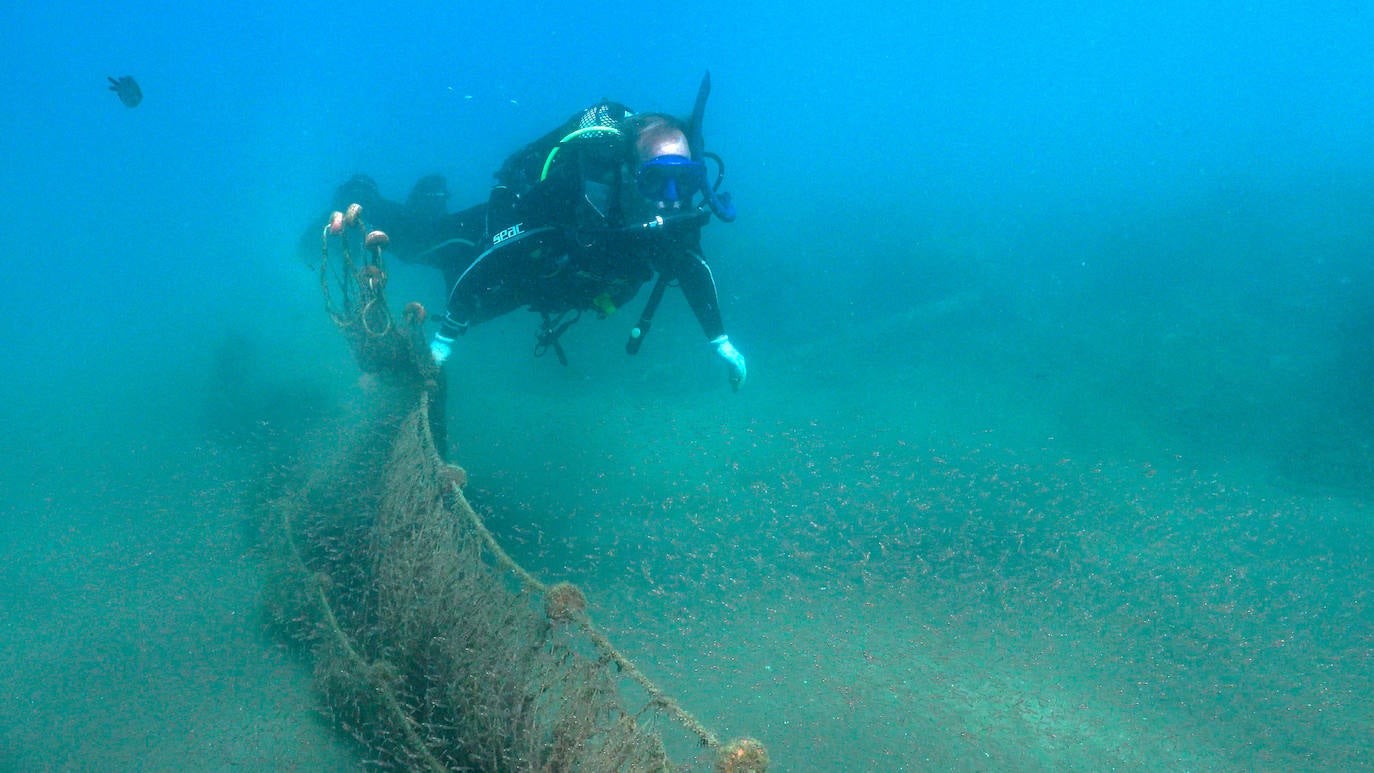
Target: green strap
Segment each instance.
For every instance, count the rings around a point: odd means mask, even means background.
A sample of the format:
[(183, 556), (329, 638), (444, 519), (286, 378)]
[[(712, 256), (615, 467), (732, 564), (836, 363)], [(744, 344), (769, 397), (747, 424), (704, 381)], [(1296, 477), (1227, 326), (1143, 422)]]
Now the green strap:
[(591, 126), (578, 129), (563, 137), (551, 150), (548, 155), (541, 171), (540, 182), (544, 181), (559, 150), (564, 144), (587, 134), (608, 132), (617, 135), (622, 134), (617, 128), (605, 126)]

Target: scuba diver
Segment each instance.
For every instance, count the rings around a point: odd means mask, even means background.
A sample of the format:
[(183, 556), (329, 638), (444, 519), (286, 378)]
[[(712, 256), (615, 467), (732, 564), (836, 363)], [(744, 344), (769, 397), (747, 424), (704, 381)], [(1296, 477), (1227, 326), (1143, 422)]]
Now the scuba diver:
[[(725, 332), (713, 276), (700, 248), (701, 229), (713, 216), (731, 222), (736, 214), (728, 193), (719, 192), (725, 169), (719, 156), (705, 151), (701, 126), (711, 82), (705, 74), (691, 116), (686, 122), (664, 113), (635, 113), (620, 103), (601, 101), (510, 156), (499, 171), (487, 202), (456, 213), (447, 213), (447, 187), (442, 176), (422, 177), (404, 204), (383, 200), (371, 178), (356, 176), (338, 189), (336, 204), (360, 203), (368, 223), (388, 232), (391, 252), (403, 260), (439, 267), (450, 289), (445, 314), (429, 348), (440, 367), (450, 358), (455, 342), (468, 328), (525, 306), (542, 315), (534, 354), (552, 350), (564, 365), (568, 361), (558, 338), (587, 311), (603, 319), (631, 300), (651, 278), (655, 283), (625, 346), (629, 355), (638, 352), (667, 286), (676, 284), (682, 291), (713, 350), (724, 360), (731, 385), (737, 390), (747, 379), (746, 363)], [(711, 181), (707, 161), (714, 163), (717, 177)]]

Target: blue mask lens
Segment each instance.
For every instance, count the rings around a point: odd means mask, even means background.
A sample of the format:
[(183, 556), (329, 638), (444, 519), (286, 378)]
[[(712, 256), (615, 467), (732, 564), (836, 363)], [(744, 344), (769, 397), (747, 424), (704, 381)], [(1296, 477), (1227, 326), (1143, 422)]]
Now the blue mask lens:
[(636, 175), (639, 192), (650, 200), (673, 203), (690, 200), (696, 193), (706, 188), (706, 169), (703, 163), (679, 155), (663, 155), (650, 160), (640, 165)]

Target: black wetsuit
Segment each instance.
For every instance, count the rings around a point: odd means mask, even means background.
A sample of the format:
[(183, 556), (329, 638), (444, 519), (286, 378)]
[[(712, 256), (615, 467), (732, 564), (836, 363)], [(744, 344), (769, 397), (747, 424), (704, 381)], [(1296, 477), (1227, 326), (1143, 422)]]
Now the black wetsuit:
[[(525, 306), (552, 318), (569, 311), (592, 311), (602, 316), (612, 313), (633, 298), (642, 286), (657, 274), (678, 283), (696, 315), (708, 340), (724, 334), (714, 279), (700, 249), (701, 219), (660, 229), (610, 229), (591, 231), (540, 223), (537, 218), (524, 218), (491, 234), (458, 231), (415, 257), (444, 269), (450, 288), (440, 334), (455, 338), (469, 327)], [(470, 227), (486, 220), (484, 207), (455, 215), (453, 223)]]

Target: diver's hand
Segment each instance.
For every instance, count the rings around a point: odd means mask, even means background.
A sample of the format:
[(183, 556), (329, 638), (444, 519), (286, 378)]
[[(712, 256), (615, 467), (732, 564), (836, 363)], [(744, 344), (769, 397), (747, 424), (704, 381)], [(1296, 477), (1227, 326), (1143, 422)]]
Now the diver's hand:
[(430, 345), (430, 350), (436, 366), (442, 367), (451, 354), (452, 350), (453, 338), (447, 337), (440, 333), (436, 333), (434, 338)]
[(745, 383), (747, 376), (747, 367), (744, 357), (731, 343), (727, 335), (721, 335), (711, 341), (720, 357), (726, 361), (729, 369), (729, 378), (732, 386), (736, 391)]

